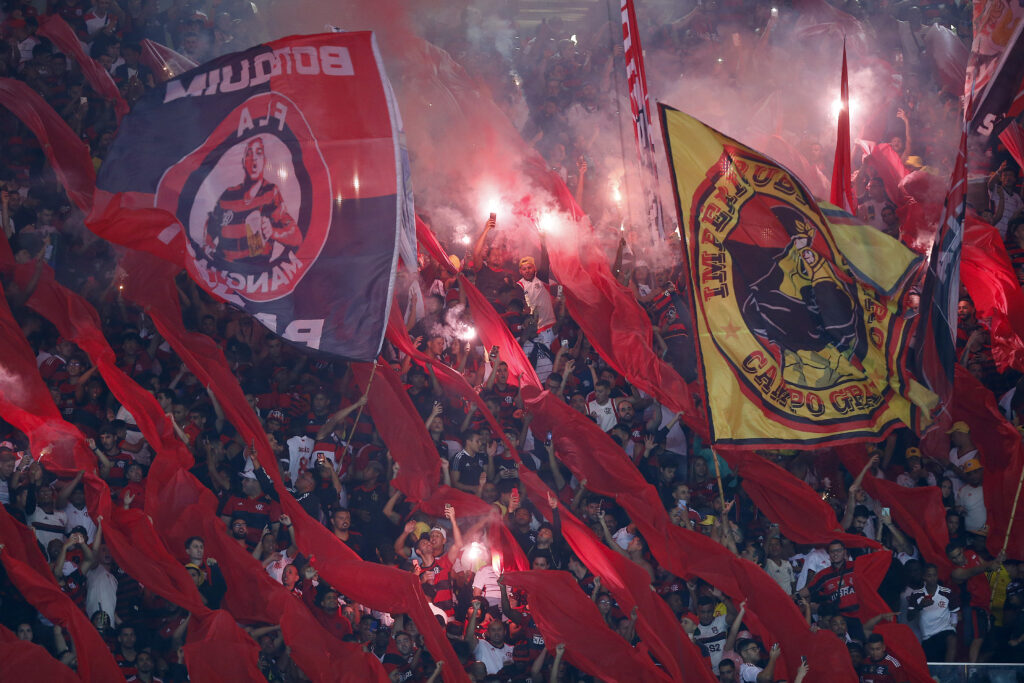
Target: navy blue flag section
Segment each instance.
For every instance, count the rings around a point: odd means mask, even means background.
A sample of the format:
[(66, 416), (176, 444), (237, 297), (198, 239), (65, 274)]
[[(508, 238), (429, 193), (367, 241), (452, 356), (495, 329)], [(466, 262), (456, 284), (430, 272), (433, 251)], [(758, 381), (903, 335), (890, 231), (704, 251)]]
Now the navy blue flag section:
[(366, 361), (377, 357), (383, 341), (399, 254), (415, 243), (412, 196), (398, 110), (371, 32), (291, 36), (208, 62), (150, 90), (123, 122), (98, 176), (96, 201), (87, 223), (94, 232), (113, 242), (149, 252), (182, 266), (206, 292), (251, 314), (272, 331), (293, 343), (352, 360)]

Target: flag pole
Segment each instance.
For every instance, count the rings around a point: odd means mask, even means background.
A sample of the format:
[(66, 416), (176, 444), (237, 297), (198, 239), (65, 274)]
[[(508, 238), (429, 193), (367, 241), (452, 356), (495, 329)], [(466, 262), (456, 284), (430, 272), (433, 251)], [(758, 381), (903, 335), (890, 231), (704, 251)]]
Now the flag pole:
[[(358, 410), (352, 426), (344, 441), (347, 447), (352, 436), (353, 436), (366, 404), (364, 403)], [(369, 394), (378, 364), (378, 362), (375, 358), (367, 384), (364, 390), (363, 396), (367, 398), (367, 403)]]
[(1024, 483), (1024, 470), (1023, 468), (1019, 479), (1009, 518), (1008, 525), (1002, 546), (1002, 551), (1005, 555), (1007, 549), (1014, 521), (1014, 519), (1020, 496), (1021, 490)]
[(719, 457), (717, 453), (712, 448), (712, 451), (714, 466), (721, 503), (723, 517), (725, 513), (725, 506), (724, 489), (720, 470)]

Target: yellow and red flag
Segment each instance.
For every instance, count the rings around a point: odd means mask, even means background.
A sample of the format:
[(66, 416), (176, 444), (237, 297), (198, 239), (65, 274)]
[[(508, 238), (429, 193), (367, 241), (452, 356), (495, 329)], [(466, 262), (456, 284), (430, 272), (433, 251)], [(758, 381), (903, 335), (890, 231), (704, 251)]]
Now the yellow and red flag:
[(879, 438), (901, 423), (920, 428), (932, 396), (905, 373), (910, 315), (900, 310), (904, 286), (919, 257), (904, 246), (831, 204), (818, 205), (798, 179), (778, 163), (677, 110), (661, 105), (660, 109), (691, 280), (690, 292), (698, 335), (698, 368), (706, 394), (705, 403), (714, 442), (744, 447), (810, 447)]

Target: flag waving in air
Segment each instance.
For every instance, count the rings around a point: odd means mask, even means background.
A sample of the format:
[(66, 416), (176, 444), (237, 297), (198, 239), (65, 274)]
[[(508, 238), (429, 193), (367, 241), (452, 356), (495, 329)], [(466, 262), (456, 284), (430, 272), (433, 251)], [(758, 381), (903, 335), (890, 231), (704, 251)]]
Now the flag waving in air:
[(714, 441), (742, 446), (835, 444), (880, 436), (899, 423), (914, 424), (919, 412), (908, 397), (917, 389), (903, 371), (907, 345), (907, 320), (897, 311), (904, 282), (917, 257), (904, 246), (834, 207), (820, 208), (796, 178), (775, 161), (719, 133), (683, 113), (662, 105), (661, 112), (691, 276), (691, 295), (698, 331), (699, 370), (706, 393), (706, 405)]
[(110, 241), (148, 251), (182, 266), (207, 292), (256, 316), (268, 328), (295, 343), (351, 359), (374, 359), (382, 342), (392, 294), (396, 261), (403, 245), (415, 244), (411, 193), (397, 109), (371, 33), (365, 32), (288, 37), (213, 60), (162, 84), (146, 94), (123, 123), (97, 181), (98, 192), (88, 225)]

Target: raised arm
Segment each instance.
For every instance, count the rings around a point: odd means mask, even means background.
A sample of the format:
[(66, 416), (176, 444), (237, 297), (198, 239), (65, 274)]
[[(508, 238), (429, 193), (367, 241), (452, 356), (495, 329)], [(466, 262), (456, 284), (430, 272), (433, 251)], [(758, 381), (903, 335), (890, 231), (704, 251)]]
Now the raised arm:
[(454, 506), (446, 505), (444, 513), (446, 518), (450, 521), (452, 528), (453, 543), (447, 552), (448, 560), (454, 563), (464, 545), (464, 541), (457, 520)]
[(319, 441), (324, 439), (333, 432), (337, 425), (351, 414), (366, 404), (368, 400), (365, 394), (352, 403), (352, 404), (333, 413), (317, 432), (315, 439)]

